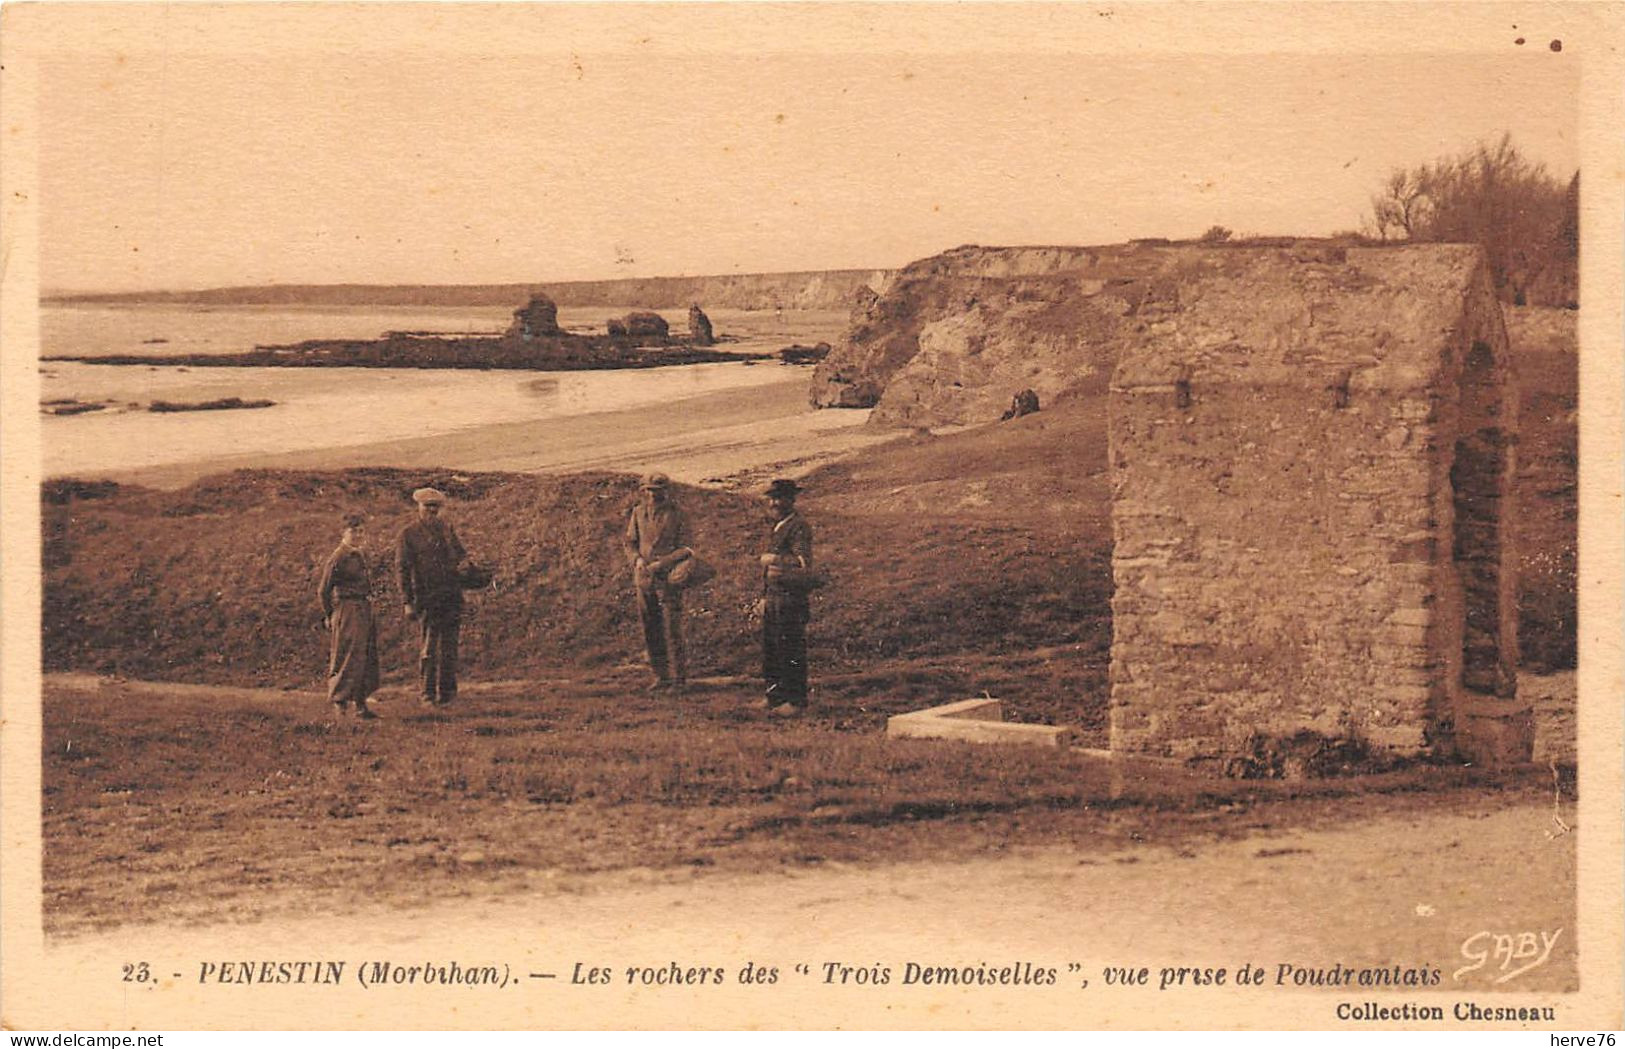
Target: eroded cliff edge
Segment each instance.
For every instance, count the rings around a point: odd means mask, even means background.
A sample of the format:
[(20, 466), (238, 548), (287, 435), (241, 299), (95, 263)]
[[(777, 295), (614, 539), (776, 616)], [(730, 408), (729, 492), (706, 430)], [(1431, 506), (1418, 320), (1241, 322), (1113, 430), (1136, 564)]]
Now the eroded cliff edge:
[(1220, 292), (1238, 295), (1272, 316), (1283, 312), (1308, 325), (1316, 296), (1347, 298), (1339, 283), (1361, 282), (1362, 260), (1422, 248), (1355, 247), (1324, 240), (1270, 239), (1220, 245), (1154, 242), (1094, 247), (963, 247), (913, 263), (899, 271), (886, 293), (859, 301), (844, 337), (814, 373), (809, 399), (818, 407), (869, 407), (876, 425), (931, 427), (996, 421), (1017, 393), (1030, 388), (1043, 406), (1074, 395), (1103, 392), (1122, 349), (1169, 333), (1163, 329), (1203, 297)]

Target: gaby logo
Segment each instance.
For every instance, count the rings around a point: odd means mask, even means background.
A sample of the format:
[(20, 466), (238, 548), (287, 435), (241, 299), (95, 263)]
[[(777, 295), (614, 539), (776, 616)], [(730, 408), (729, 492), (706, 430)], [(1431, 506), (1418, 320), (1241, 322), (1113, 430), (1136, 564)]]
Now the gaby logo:
[(1480, 970), (1494, 963), (1498, 963), (1499, 974), (1493, 982), (1499, 984), (1507, 982), (1545, 964), (1563, 931), (1559, 929), (1548, 934), (1545, 930), (1508, 933), (1482, 931), (1464, 940), (1461, 946), (1461, 955), (1471, 962), (1453, 972), (1453, 979), (1459, 981), (1466, 975)]

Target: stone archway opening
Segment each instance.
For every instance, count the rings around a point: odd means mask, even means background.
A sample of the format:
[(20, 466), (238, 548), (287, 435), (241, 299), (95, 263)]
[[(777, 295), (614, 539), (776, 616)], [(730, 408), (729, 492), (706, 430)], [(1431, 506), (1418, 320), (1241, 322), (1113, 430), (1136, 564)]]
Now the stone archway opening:
[(1473, 337), (1466, 347), (1456, 391), (1456, 433), (1449, 470), (1451, 541), (1449, 565), (1454, 575), (1454, 630), (1460, 633), (1453, 651), (1460, 654), (1449, 664), (1455, 750), (1464, 758), (1480, 764), (1501, 765), (1528, 761), (1533, 732), (1529, 707), (1517, 701), (1517, 610), (1511, 545), (1512, 491), (1515, 445), (1516, 392), (1487, 337)]
[(1460, 397), (1461, 422), (1450, 473), (1454, 515), (1452, 560), (1461, 583), (1463, 610), (1460, 687), (1469, 693), (1504, 698), (1514, 694), (1509, 662), (1502, 650), (1502, 591), (1503, 519), (1510, 442), (1499, 424), (1499, 395), (1491, 379), (1493, 361), (1491, 348), (1482, 341), (1474, 341), (1464, 364)]

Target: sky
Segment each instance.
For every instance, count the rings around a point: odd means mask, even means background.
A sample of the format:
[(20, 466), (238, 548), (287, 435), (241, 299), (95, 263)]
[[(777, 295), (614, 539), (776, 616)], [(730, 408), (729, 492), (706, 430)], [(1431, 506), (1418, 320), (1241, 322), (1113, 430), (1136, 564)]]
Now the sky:
[(1191, 237), (1218, 223), (1239, 233), (1316, 235), (1360, 227), (1372, 192), (1393, 167), (1427, 161), (1510, 131), (1516, 146), (1564, 179), (1578, 167), (1578, 63), (1543, 46), (1485, 54), (1201, 54), (824, 51), (517, 54), (374, 49), (349, 55), (112, 49), (49, 55), (40, 65), (40, 280), (46, 290), (127, 290), (277, 283), (502, 283), (637, 276), (896, 266), (959, 244), (1096, 244), (1141, 237)]

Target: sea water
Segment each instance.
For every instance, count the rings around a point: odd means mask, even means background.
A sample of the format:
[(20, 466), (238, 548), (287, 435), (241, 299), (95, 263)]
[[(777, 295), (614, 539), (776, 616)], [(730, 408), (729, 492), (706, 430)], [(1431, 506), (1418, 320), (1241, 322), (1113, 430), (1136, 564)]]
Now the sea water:
[[(178, 306), (149, 304), (46, 306), (40, 310), (41, 356), (71, 356), (220, 354), (250, 351), (261, 345), (286, 345), (314, 339), (372, 339), (391, 331), (432, 332), (455, 335), (500, 334), (510, 324), (512, 309), (504, 306), (458, 307)], [(833, 338), (843, 327), (846, 315), (833, 311), (756, 311), (714, 309), (707, 312), (717, 332), (734, 337), (722, 349), (769, 353), (797, 341), (812, 343)], [(636, 306), (560, 308), (558, 319), (563, 328), (581, 333), (602, 333), (609, 318), (624, 315)], [(687, 332), (687, 310), (660, 310), (676, 335)]]
[[(343, 368), (261, 368), (118, 365), (41, 361), (41, 402), (70, 400), (108, 404), (102, 410), (71, 416), (43, 415), (41, 433), (44, 476), (89, 476), (231, 456), (315, 450), (450, 433), (481, 426), (631, 408), (794, 379), (776, 364), (717, 363), (646, 369), (561, 372)], [(508, 311), (479, 308), (388, 310), (289, 309), (47, 308), (41, 311), (41, 355), (69, 354), (238, 352), (262, 344), (311, 338), (373, 337), (387, 330), (474, 331), (500, 329)], [(756, 334), (776, 341), (827, 337), (828, 317), (817, 324), (768, 313), (756, 318)], [(155, 414), (146, 409), (153, 401), (196, 402), (230, 398), (273, 400), (271, 407)]]

